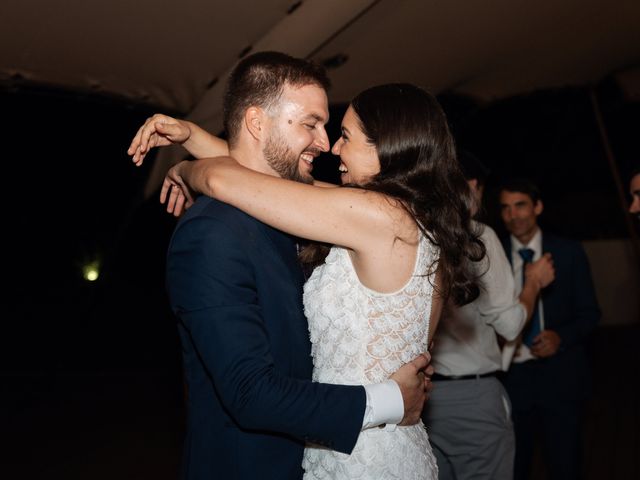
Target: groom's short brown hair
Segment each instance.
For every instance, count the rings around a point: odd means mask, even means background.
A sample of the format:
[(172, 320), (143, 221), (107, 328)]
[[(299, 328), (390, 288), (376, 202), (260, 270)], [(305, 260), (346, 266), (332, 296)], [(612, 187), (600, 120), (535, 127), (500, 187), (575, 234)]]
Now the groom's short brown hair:
[(285, 84), (297, 87), (308, 85), (316, 85), (326, 90), (330, 88), (330, 81), (323, 67), (306, 60), (297, 58), (278, 52), (259, 52), (243, 58), (236, 66), (229, 77), (224, 97), (223, 110), (223, 116), (224, 126), (230, 146), (233, 146), (241, 129), (243, 114), (249, 107), (256, 106), (266, 109), (275, 105), (279, 99)]

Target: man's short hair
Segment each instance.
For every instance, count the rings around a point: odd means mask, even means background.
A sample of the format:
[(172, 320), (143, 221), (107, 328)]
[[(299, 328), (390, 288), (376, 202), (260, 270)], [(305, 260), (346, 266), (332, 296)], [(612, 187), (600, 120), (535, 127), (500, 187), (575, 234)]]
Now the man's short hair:
[(467, 181), (476, 179), (479, 185), (485, 185), (488, 176), (490, 172), (489, 168), (480, 161), (474, 154), (467, 150), (458, 147), (456, 150), (457, 159), (464, 176)]
[(223, 103), (223, 120), (229, 143), (233, 146), (241, 129), (244, 114), (248, 108), (253, 106), (268, 109), (276, 104), (282, 93), (285, 84), (295, 87), (300, 87), (308, 85), (316, 85), (326, 90), (330, 87), (330, 82), (324, 68), (309, 61), (278, 52), (259, 52), (243, 58), (236, 66), (229, 77)]
[(534, 182), (526, 178), (511, 178), (501, 183), (499, 193), (505, 191), (522, 193), (528, 195), (531, 199), (534, 205), (541, 200), (541, 194), (540, 190)]

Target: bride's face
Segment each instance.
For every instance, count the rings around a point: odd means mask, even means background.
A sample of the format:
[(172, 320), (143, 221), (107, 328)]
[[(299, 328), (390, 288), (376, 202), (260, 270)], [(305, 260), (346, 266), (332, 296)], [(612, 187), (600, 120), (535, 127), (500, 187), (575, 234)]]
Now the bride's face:
[(380, 164), (375, 146), (369, 142), (360, 125), (360, 120), (351, 106), (349, 106), (342, 121), (342, 135), (333, 146), (331, 151), (335, 155), (339, 155), (341, 160), (340, 167), (342, 183), (364, 184), (380, 171)]

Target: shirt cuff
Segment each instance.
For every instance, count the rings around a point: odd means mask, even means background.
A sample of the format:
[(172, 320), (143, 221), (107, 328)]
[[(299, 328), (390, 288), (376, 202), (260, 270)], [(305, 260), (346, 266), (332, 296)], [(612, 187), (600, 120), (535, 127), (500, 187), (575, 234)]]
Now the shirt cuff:
[(392, 425), (399, 424), (404, 416), (404, 403), (400, 389), (397, 383), (393, 380), (388, 380), (382, 383), (366, 385), (364, 386), (366, 394), (366, 408), (363, 420), (362, 430), (387, 424)]

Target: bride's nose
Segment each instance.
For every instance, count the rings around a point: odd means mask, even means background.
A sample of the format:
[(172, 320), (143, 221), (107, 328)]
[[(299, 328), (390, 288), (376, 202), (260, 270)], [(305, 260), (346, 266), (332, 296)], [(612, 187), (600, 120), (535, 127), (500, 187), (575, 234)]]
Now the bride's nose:
[(340, 155), (340, 152), (342, 140), (340, 137), (334, 144), (331, 150), (331, 153), (335, 155)]

